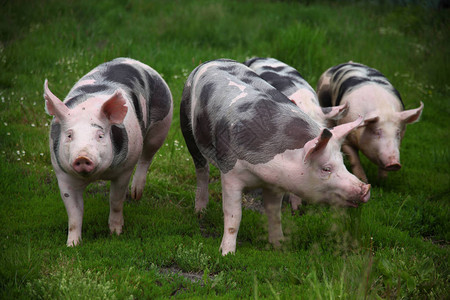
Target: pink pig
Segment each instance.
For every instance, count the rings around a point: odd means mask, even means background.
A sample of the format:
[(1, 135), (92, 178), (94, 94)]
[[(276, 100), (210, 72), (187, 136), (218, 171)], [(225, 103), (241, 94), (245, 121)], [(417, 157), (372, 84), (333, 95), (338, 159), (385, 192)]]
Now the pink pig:
[(349, 113), (336, 123), (341, 124), (354, 121), (360, 115), (365, 116), (364, 126), (359, 128), (350, 134), (342, 148), (343, 152), (348, 155), (353, 173), (364, 182), (369, 182), (362, 166), (358, 154), (359, 150), (371, 161), (379, 167), (379, 177), (383, 178), (387, 176), (387, 171), (396, 171), (401, 168), (400, 159), (400, 145), (405, 133), (406, 125), (419, 121), (424, 106), (421, 101), (420, 108), (405, 110), (399, 93), (392, 85), (385, 76), (378, 71), (361, 64), (349, 62), (331, 68), (324, 72), (318, 82), (317, 93), (322, 106), (349, 104)]
[(172, 97), (168, 86), (158, 73), (149, 67), (135, 60), (124, 58), (120, 58), (100, 65), (82, 78), (71, 90), (62, 103), (49, 89), (47, 79), (44, 85), (44, 95), (47, 113), (54, 116), (51, 127), (50, 138), (51, 161), (58, 180), (61, 195), (68, 214), (68, 231), (67, 246), (74, 246), (81, 242), (83, 207), (83, 192), (89, 183), (98, 180), (111, 180), (109, 227), (112, 233), (121, 234), (123, 224), (123, 205), (134, 168), (137, 164), (131, 188), (131, 196), (135, 199), (141, 198), (145, 184), (147, 172), (154, 156), (167, 136), (172, 117)]

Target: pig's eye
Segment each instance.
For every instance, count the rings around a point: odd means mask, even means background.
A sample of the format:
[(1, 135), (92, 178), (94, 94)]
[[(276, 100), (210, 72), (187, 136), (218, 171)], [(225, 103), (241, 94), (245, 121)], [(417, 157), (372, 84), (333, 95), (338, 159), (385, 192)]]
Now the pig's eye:
[(72, 132), (70, 131), (66, 133), (66, 136), (68, 140), (72, 140)]
[(323, 173), (324, 172), (331, 173), (331, 168), (332, 167), (326, 166), (322, 168)]
[(100, 139), (100, 140), (104, 138), (104, 133), (101, 131), (99, 131), (98, 134), (98, 139)]
[(380, 129), (376, 129), (375, 132), (376, 135), (379, 139), (382, 135), (382, 130)]

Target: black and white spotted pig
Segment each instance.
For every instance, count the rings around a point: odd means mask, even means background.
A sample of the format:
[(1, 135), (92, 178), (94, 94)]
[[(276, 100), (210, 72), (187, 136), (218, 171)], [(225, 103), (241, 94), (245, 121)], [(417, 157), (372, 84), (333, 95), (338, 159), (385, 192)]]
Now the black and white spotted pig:
[(315, 91), (296, 69), (274, 58), (253, 58), (243, 62), (247, 66), (297, 105), (315, 121), (323, 127), (327, 127), (329, 123), (328, 120), (336, 120), (342, 117), (347, 111), (347, 104), (330, 107), (321, 107), (317, 95)]
[(243, 64), (230, 60), (221, 59), (202, 64), (193, 71), (188, 78), (183, 91), (180, 113), (181, 128), (189, 150), (195, 163), (197, 179), (196, 204), (197, 211), (205, 208), (208, 201), (209, 162), (220, 168), (221, 175), (224, 221), (224, 233), (221, 245), (223, 255), (235, 251), (237, 235), (242, 215), (241, 198), (244, 188), (262, 188), (265, 211), (268, 218), (269, 241), (277, 247), (283, 238), (281, 226), (281, 202), (284, 192), (291, 192), (306, 200), (346, 206), (356, 206), (361, 202), (367, 202), (370, 196), (370, 186), (360, 181), (345, 168), (340, 150), (341, 143), (349, 132), (362, 123), (362, 117), (354, 122), (336, 127), (331, 130), (323, 129), (285, 96)]
[(337, 125), (353, 121), (360, 115), (366, 116), (365, 121), (366, 126), (357, 129), (349, 135), (342, 149), (349, 157), (353, 173), (364, 182), (369, 182), (360, 162), (358, 151), (360, 151), (379, 167), (379, 177), (386, 177), (388, 171), (395, 171), (401, 169), (399, 148), (406, 129), (406, 124), (417, 122), (421, 115), (424, 106), (422, 101), (419, 108), (406, 110), (399, 93), (383, 74), (377, 70), (361, 64), (350, 62), (332, 67), (323, 73), (318, 82), (317, 92), (321, 106), (349, 104), (349, 112), (345, 117), (337, 121)]
[(111, 180), (109, 227), (112, 233), (121, 234), (123, 223), (123, 205), (132, 173), (137, 163), (130, 193), (135, 200), (142, 196), (148, 170), (154, 155), (161, 146), (167, 135), (171, 123), (173, 106), (171, 93), (168, 86), (159, 74), (147, 65), (128, 58), (119, 58), (100, 65), (81, 78), (70, 91), (63, 103), (49, 90), (47, 79), (44, 85), (44, 95), (47, 113), (54, 116), (51, 126), (50, 141), (51, 161), (58, 180), (61, 195), (68, 213), (68, 246), (77, 245), (81, 240), (83, 209), (83, 191), (90, 182), (101, 180)]

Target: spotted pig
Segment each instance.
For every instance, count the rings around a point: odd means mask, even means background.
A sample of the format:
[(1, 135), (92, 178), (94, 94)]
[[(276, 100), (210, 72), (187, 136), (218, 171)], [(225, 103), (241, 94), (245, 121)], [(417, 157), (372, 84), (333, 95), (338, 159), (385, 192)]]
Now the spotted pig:
[(362, 202), (367, 202), (370, 196), (370, 185), (364, 184), (346, 170), (340, 150), (341, 144), (345, 136), (362, 122), (362, 117), (352, 123), (341, 125), (331, 130), (323, 129), (285, 96), (243, 64), (228, 59), (221, 59), (204, 63), (196, 68), (188, 78), (183, 91), (180, 112), (180, 119), (182, 131), (195, 165), (197, 178), (196, 211), (204, 209), (208, 201), (209, 162), (217, 166), (221, 174), (222, 194), (224, 217), (224, 234), (221, 244), (222, 256), (236, 251), (236, 241), (242, 214), (241, 201), (243, 189), (262, 188), (265, 211), (268, 219), (268, 228), (269, 242), (278, 247), (283, 239), (281, 224), (281, 202), (284, 192), (291, 192), (308, 201), (326, 203), (344, 206), (356, 206)]
[(88, 184), (97, 180), (111, 180), (109, 226), (111, 233), (121, 234), (123, 224), (123, 206), (132, 172), (137, 164), (131, 187), (131, 196), (135, 199), (141, 198), (145, 184), (147, 171), (157, 150), (161, 147), (169, 129), (172, 118), (172, 97), (168, 86), (157, 72), (141, 62), (127, 58), (118, 58), (112, 61), (101, 64), (80, 79), (70, 91), (62, 103), (49, 89), (47, 79), (44, 85), (44, 95), (47, 114), (54, 116), (51, 126), (50, 137), (51, 160), (57, 178), (61, 196), (68, 214), (68, 231), (67, 246), (77, 245), (81, 240), (83, 209), (83, 192)]
[(419, 121), (424, 105), (421, 101), (419, 108), (405, 110), (400, 94), (384, 75), (377, 70), (358, 63), (349, 62), (332, 67), (323, 73), (318, 82), (317, 92), (321, 106), (349, 104), (349, 113), (336, 123), (341, 124), (354, 121), (360, 115), (366, 116), (365, 126), (357, 129), (349, 135), (342, 149), (348, 155), (353, 173), (364, 182), (369, 182), (362, 167), (359, 157), (359, 150), (371, 161), (378, 166), (379, 177), (383, 178), (387, 176), (387, 171), (396, 171), (401, 168), (400, 159), (400, 145), (405, 133), (406, 125)]

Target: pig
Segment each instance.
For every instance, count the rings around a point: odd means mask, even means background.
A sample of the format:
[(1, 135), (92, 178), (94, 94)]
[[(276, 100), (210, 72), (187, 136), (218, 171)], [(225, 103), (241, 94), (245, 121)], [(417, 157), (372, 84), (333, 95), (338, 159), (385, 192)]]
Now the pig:
[(98, 180), (111, 180), (110, 193), (109, 227), (112, 234), (121, 234), (123, 225), (123, 203), (127, 194), (129, 182), (135, 166), (137, 165), (131, 187), (131, 197), (137, 200), (141, 198), (145, 184), (147, 172), (154, 156), (165, 140), (171, 123), (173, 106), (171, 93), (167, 84), (157, 72), (141, 62), (128, 58), (118, 58), (98, 66), (83, 77), (76, 83), (62, 102), (49, 90), (47, 78), (44, 84), (45, 107), (48, 114), (54, 116), (51, 124), (49, 141), (52, 163), (57, 179), (62, 199), (65, 205), (68, 216), (68, 231), (67, 246), (75, 246), (81, 242), (83, 210), (83, 192), (87, 185)]
[[(332, 124), (330, 121), (340, 119), (348, 111), (348, 107), (347, 103), (339, 106), (325, 108), (320, 106), (317, 95), (315, 91), (296, 69), (274, 58), (260, 58), (256, 57), (245, 61), (244, 64), (286, 96), (301, 109), (306, 113), (323, 128)], [(289, 199), (293, 211), (298, 210), (302, 200), (294, 195), (290, 195)]]
[(208, 201), (209, 162), (220, 169), (224, 218), (224, 232), (220, 248), (223, 255), (236, 252), (236, 241), (242, 214), (242, 193), (244, 189), (262, 188), (264, 207), (268, 220), (268, 239), (275, 247), (279, 247), (284, 237), (281, 226), (281, 201), (284, 193), (289, 192), (314, 203), (327, 203), (340, 206), (355, 207), (368, 201), (370, 197), (370, 185), (360, 181), (345, 168), (340, 150), (341, 144), (347, 134), (362, 123), (362, 117), (351, 123), (341, 125), (329, 130), (321, 127), (284, 95), (243, 64), (229, 59), (220, 59), (201, 64), (189, 75), (183, 90), (180, 111), (180, 124), (185, 141), (194, 163), (196, 171), (197, 184), (195, 209), (199, 211), (205, 208)]
[(423, 102), (415, 109), (405, 110), (400, 94), (380, 71), (358, 63), (348, 62), (330, 68), (323, 73), (319, 79), (317, 89), (320, 104), (324, 106), (349, 104), (349, 111), (346, 116), (337, 121), (337, 125), (354, 121), (360, 115), (366, 116), (365, 125), (349, 134), (342, 148), (343, 152), (348, 156), (352, 171), (358, 178), (367, 183), (368, 179), (361, 164), (359, 156), (359, 150), (372, 162), (378, 166), (378, 177), (382, 179), (387, 177), (388, 172), (400, 170), (400, 147), (407, 125), (418, 121), (422, 113), (424, 106)]
[(256, 57), (245, 61), (244, 64), (282, 93), (298, 106), (322, 127), (327, 127), (329, 123), (328, 120), (336, 120), (342, 118), (349, 109), (346, 103), (340, 106), (326, 107), (321, 107), (317, 95), (315, 91), (296, 69), (274, 58), (260, 58)]

